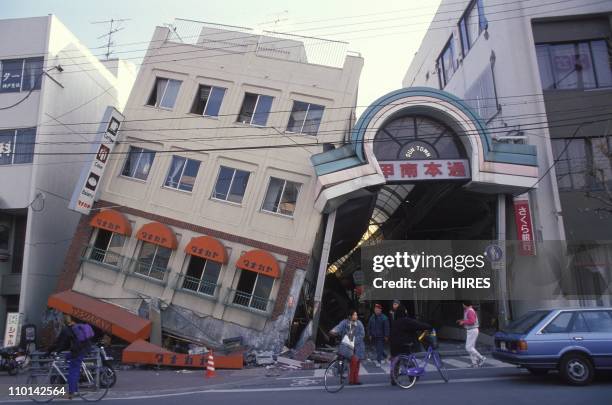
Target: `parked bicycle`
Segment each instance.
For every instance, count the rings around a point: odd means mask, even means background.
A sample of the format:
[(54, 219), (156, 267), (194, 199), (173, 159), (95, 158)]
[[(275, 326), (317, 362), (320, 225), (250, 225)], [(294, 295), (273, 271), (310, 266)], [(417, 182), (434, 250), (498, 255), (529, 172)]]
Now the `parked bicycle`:
[(348, 380), (349, 366), (350, 360), (348, 360), (344, 357), (338, 354), (336, 358), (331, 362), (325, 370), (324, 379), (325, 390), (331, 393), (335, 393), (341, 390), (344, 386)]
[[(68, 370), (68, 365), (64, 355), (54, 355), (50, 358), (41, 358), (42, 353), (38, 353), (39, 357), (32, 361), (30, 373), (27, 382), (32, 391), (29, 398), (35, 402), (42, 403), (49, 402), (67, 392)], [(90, 402), (96, 402), (101, 400), (108, 393), (108, 386), (104, 386), (101, 382), (104, 368), (102, 361), (100, 350), (94, 349), (84, 360), (81, 365), (78, 395), (84, 400)]]
[(426, 354), (421, 364), (415, 354), (411, 354), (401, 355), (397, 357), (392, 365), (392, 378), (399, 387), (406, 389), (413, 387), (421, 376), (425, 375), (427, 366), (431, 363), (436, 367), (440, 375), (445, 382), (449, 382), (449, 377), (448, 372), (443, 362), (437, 349), (437, 338), (434, 331), (432, 334), (425, 332), (418, 338), (427, 348)]

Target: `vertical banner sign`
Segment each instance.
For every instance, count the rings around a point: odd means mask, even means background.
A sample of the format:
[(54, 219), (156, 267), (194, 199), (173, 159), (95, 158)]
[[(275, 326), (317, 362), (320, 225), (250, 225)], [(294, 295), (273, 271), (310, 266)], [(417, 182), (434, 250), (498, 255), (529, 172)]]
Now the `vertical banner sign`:
[(12, 347), (20, 345), (21, 333), (22, 314), (12, 312), (7, 314), (4, 341), (4, 347)]
[(531, 217), (528, 194), (522, 194), (522, 195), (515, 197), (513, 201), (514, 209), (515, 221), (519, 243), (519, 249), (518, 254), (522, 256), (536, 256), (534, 233)]
[(69, 209), (86, 214), (90, 213), (106, 167), (108, 159), (113, 150), (116, 143), (119, 129), (121, 122), (124, 118), (117, 110), (109, 106), (105, 113), (98, 131), (99, 134), (92, 147), (91, 152), (83, 168), (69, 204)]

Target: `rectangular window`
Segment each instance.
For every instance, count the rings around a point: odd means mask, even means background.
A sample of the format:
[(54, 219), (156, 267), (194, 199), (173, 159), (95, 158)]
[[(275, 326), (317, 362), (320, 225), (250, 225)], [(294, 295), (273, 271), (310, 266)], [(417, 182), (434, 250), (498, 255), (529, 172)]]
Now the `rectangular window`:
[(41, 85), (43, 70), (43, 65), (44, 59), (41, 57), (34, 57), (36, 58), (16, 59), (4, 60), (0, 61), (0, 93), (36, 90), (40, 89)]
[(142, 245), (136, 266), (135, 272), (158, 280), (163, 280), (166, 272), (171, 254), (171, 249), (147, 242), (143, 242)]
[(204, 294), (212, 296), (214, 295), (221, 269), (221, 264), (217, 262), (208, 260), (197, 256), (191, 256), (188, 268), (183, 281), (182, 288), (198, 292)]
[(99, 229), (90, 254), (90, 259), (96, 261), (114, 266), (119, 266), (121, 263), (121, 252), (126, 238), (123, 235), (102, 229)]
[(447, 85), (457, 68), (457, 62), (454, 49), (454, 39), (452, 35), (437, 60), (437, 69), (438, 71), (440, 88), (443, 89)]
[(173, 156), (172, 162), (168, 171), (164, 185), (166, 187), (192, 192), (194, 185), (200, 165), (200, 161), (177, 156)]
[(9, 244), (11, 235), (12, 225), (12, 216), (6, 214), (0, 213), (0, 252), (7, 252), (9, 249)]
[(297, 200), (301, 184), (299, 183), (271, 177), (262, 208), (262, 210), (275, 213), (279, 213), (285, 215), (292, 216), (295, 210)]
[(267, 311), (269, 299), (274, 282), (274, 278), (250, 271), (246, 270), (242, 270), (233, 301), (235, 304), (263, 311)]
[(270, 113), (273, 99), (273, 97), (269, 96), (250, 93), (246, 93), (243, 102), (237, 122), (243, 123), (256, 126), (265, 126)]
[(214, 87), (202, 85), (199, 86), (191, 111), (191, 113), (207, 116), (212, 116), (217, 117), (219, 113), (222, 102), (226, 89), (218, 87)]
[(294, 101), (292, 110), (287, 127), (287, 132), (291, 132), (312, 135), (316, 135), (318, 131), (323, 113), (324, 109), (324, 106), (297, 101)]
[(155, 151), (150, 150), (138, 147), (130, 146), (128, 154), (122, 173), (123, 176), (134, 178), (146, 181), (155, 157)]
[(147, 105), (171, 109), (174, 107), (182, 81), (163, 78), (156, 78), (155, 84), (147, 103)]
[(459, 27), (462, 49), (462, 53), (465, 58), (468, 52), (473, 46), (479, 36), (487, 27), (487, 22), (484, 13), (484, 8), (481, 0), (476, 0), (471, 2), (459, 22)]
[(597, 310), (599, 311), (583, 311), (582, 314), (587, 324), (589, 331), (595, 333), (612, 333), (612, 311)]
[(215, 186), (212, 197), (216, 199), (238, 203), (242, 202), (248, 182), (250, 174), (249, 172), (228, 167), (222, 166), (221, 165)]
[(566, 43), (536, 44), (536, 52), (542, 85), (544, 90), (559, 89), (586, 89), (612, 87), (612, 68), (608, 45), (605, 40), (589, 40)]
[(34, 154), (34, 150), (36, 138), (36, 128), (25, 128), (27, 129), (4, 130), (0, 130), (0, 165), (21, 164), (32, 163)]

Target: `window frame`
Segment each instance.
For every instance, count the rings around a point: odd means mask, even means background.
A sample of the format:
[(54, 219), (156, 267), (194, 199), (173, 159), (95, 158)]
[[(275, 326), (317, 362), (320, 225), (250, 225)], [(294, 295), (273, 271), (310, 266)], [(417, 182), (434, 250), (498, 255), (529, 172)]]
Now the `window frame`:
[[(121, 262), (123, 258), (123, 251), (126, 245), (128, 239), (125, 235), (105, 229), (97, 228), (96, 232), (91, 245), (91, 251), (89, 255), (89, 259), (102, 264), (118, 268), (122, 266)], [(109, 252), (109, 248), (116, 237), (122, 238), (121, 250), (119, 253), (112, 251), (110, 252), (120, 257), (117, 264), (107, 262), (106, 260)], [(104, 249), (95, 246), (102, 231), (112, 233)], [(103, 250), (104, 252), (102, 260), (97, 260), (93, 257), (95, 250)]]
[[(241, 206), (247, 193), (247, 189), (252, 172), (247, 170), (244, 170), (233, 167), (222, 165), (220, 165), (215, 183), (214, 183), (211, 195), (211, 199), (218, 201)], [(247, 185), (246, 185), (240, 202), (231, 201), (228, 199), (238, 170), (239, 171), (249, 174), (248, 175)], [(225, 199), (220, 198), (216, 196), (216, 190), (223, 167), (224, 168), (233, 170), (232, 177), (228, 189), (227, 195)]]
[[(154, 81), (152, 90), (150, 91), (149, 95), (145, 104), (146, 106), (165, 110), (169, 111), (173, 111), (175, 107), (179, 97), (179, 92), (183, 81), (182, 80), (167, 78), (169, 77), (156, 76)], [(176, 97), (173, 103), (172, 107), (168, 107), (162, 106), (163, 100), (171, 80), (179, 83), (179, 86)], [(149, 104), (153, 93), (157, 91), (157, 86), (158, 80), (163, 80), (167, 81), (162, 94), (160, 97), (156, 97), (155, 104)]]
[[(38, 57), (0, 59), (0, 94), (7, 93), (13, 93), (28, 92), (33, 91), (40, 90), (42, 86), (42, 76), (44, 72), (44, 64), (45, 60), (43, 55)], [(7, 61), (12, 62), (16, 62), (18, 61), (21, 60), (21, 73), (20, 77), (19, 90), (3, 90), (1, 87), (2, 80), (2, 76), (4, 72), (4, 62)], [(35, 80), (33, 88), (24, 89), (24, 80), (26, 72), (26, 65), (30, 61), (35, 61), (41, 63), (41, 69), (39, 76)]]
[[(482, 5), (480, 8), (478, 3), (482, 0), (472, 0), (468, 5), (461, 16), (458, 24), (458, 28), (461, 46), (462, 57), (465, 58), (480, 36), (485, 30), (482, 25), (482, 20), (484, 17), (481, 12)], [(471, 41), (470, 34), (468, 25), (470, 24), (469, 17), (475, 8), (476, 9), (478, 18), (477, 24), (479, 29), (478, 36)], [(467, 44), (467, 49), (465, 49), (465, 44)], [(464, 31), (465, 33), (465, 39), (464, 36)]]
[[(246, 308), (264, 313), (268, 313), (270, 309), (269, 310), (268, 306), (272, 300), (271, 297), (276, 281), (274, 277), (267, 276), (258, 272), (254, 272), (250, 270), (240, 269), (241, 271), (237, 279), (236, 284), (234, 290), (234, 295), (232, 299), (232, 304), (236, 305), (240, 307)], [(266, 277), (272, 280), (272, 283), (270, 287), (270, 292), (268, 297), (261, 297), (254, 294), (260, 277)], [(249, 293), (237, 289), (241, 278), (244, 273), (243, 272), (255, 273), (255, 279), (252, 286), (251, 292)], [(250, 296), (249, 299), (248, 305), (243, 305), (236, 302), (236, 293), (246, 294)], [(252, 306), (254, 297), (266, 301), (266, 308), (265, 310)]]
[[(221, 285), (219, 281), (221, 277), (221, 272), (223, 268), (222, 264), (211, 260), (192, 255), (188, 255), (188, 262), (183, 275), (182, 281), (180, 285), (182, 290), (185, 290), (199, 294), (209, 297), (215, 297), (217, 290)], [(206, 272), (208, 264), (212, 262), (216, 263), (219, 267), (219, 273), (215, 282), (214, 285), (212, 294), (209, 294), (202, 291), (200, 289), (204, 280), (204, 276)], [(191, 265), (191, 262), (195, 256), (204, 261), (204, 264), (199, 278), (194, 277), (188, 275), (188, 271)], [(190, 281), (185, 278), (198, 279), (198, 284), (196, 290), (189, 288), (185, 287), (185, 281)]]
[[(453, 33), (445, 44), (441, 52), (436, 60), (436, 64), (438, 69), (438, 76), (440, 88), (442, 90), (444, 89), (456, 72), (458, 68), (456, 61), (456, 57), (454, 47), (454, 34)], [(451, 51), (451, 58), (452, 72), (449, 78), (446, 77), (446, 71), (444, 61), (444, 57), (447, 50)]]
[[(26, 165), (33, 164), (34, 160), (37, 134), (37, 127), (31, 127), (27, 128), (22, 128), (6, 129), (0, 130), (0, 132), (13, 132), (12, 136), (12, 140), (10, 156), (10, 163), (0, 163), (0, 167), (6, 166), (21, 165)], [(28, 155), (29, 157), (27, 162), (15, 162), (17, 156), (16, 149), (18, 144), (17, 140), (19, 136), (19, 131), (33, 131), (33, 143), (31, 155)], [(25, 145), (22, 142), (21, 145)], [(0, 154), (0, 159), (2, 156)], [(7, 134), (3, 134), (6, 136)]]
[[(304, 135), (309, 136), (317, 136), (319, 131), (325, 109), (325, 105), (318, 104), (297, 100), (293, 100), (293, 104), (292, 109), (290, 115), (290, 120), (292, 113), (293, 115), (296, 103), (300, 103), (307, 104), (307, 108), (299, 130), (298, 132), (292, 131), (289, 130), (289, 120), (285, 132), (287, 133)], [(321, 108), (321, 117), (318, 124), (316, 133), (314, 134), (308, 133), (304, 133), (304, 127), (307, 120), (308, 122), (308, 115), (310, 110), (313, 105)]]
[[(177, 155), (172, 155), (172, 159), (169, 166), (162, 184), (162, 188), (171, 189), (169, 190), (179, 191), (187, 193), (192, 194), (195, 188), (195, 184), (202, 162), (202, 161), (195, 159), (191, 159), (183, 156)], [(182, 181), (183, 176), (188, 165), (189, 161), (196, 162), (198, 163), (198, 169), (195, 177), (194, 178), (194, 183), (191, 190), (187, 190), (180, 188)], [(177, 187), (173, 187), (167, 184), (169, 179), (169, 174), (172, 169), (175, 158), (184, 159), (183, 167), (182, 167), (180, 175), (178, 176)]]
[[(263, 128), (267, 127), (268, 120), (272, 110), (268, 111), (266, 117), (266, 123), (263, 125), (253, 123), (253, 120), (257, 114), (257, 108), (259, 105), (261, 97), (269, 97), (271, 100), (270, 108), (274, 100), (274, 96), (264, 94), (256, 93), (245, 91), (242, 103), (240, 108), (236, 122), (246, 125)], [(244, 106), (245, 100), (249, 95), (253, 95), (257, 96), (257, 98), (253, 110), (252, 114), (248, 123), (244, 121), (240, 120)]]
[[(589, 90), (612, 89), (612, 84), (604, 86), (600, 84), (600, 75), (597, 70), (594, 55), (592, 44), (593, 42), (602, 41), (608, 49), (608, 55), (612, 52), (607, 39), (602, 37), (597, 37), (595, 38), (571, 41), (547, 42), (536, 43), (534, 44), (536, 51), (538, 46), (545, 47), (547, 59), (548, 67), (552, 76), (552, 88), (542, 88), (543, 91), (573, 91), (580, 90), (584, 91)], [(573, 45), (574, 51), (578, 50), (581, 44), (588, 46), (589, 56), (589, 62), (591, 66), (595, 85), (594, 87), (578, 87), (578, 86), (570, 88), (558, 88), (558, 82), (552, 59), (551, 47), (562, 45)], [(541, 83), (541, 68), (538, 61), (538, 72), (540, 76)], [(612, 71), (612, 61), (608, 60), (607, 64)], [(537, 57), (537, 50), (536, 52), (536, 59)]]
[[(142, 265), (147, 264), (142, 262), (142, 258), (143, 259), (141, 255), (145, 244), (149, 244), (155, 247), (154, 253), (151, 258), (151, 263), (147, 265), (148, 270), (146, 275), (139, 271), (135, 271), (135, 273), (141, 276), (149, 278), (158, 281), (164, 282), (167, 274), (169, 273), (169, 266), (172, 259), (173, 250), (169, 248), (155, 244), (155, 243), (145, 241), (141, 241), (140, 247), (138, 251), (138, 255), (136, 259), (136, 266), (140, 269)], [(155, 260), (159, 253), (159, 249), (168, 249), (170, 252), (166, 266), (163, 272), (163, 276), (161, 279), (151, 276), (152, 270), (155, 265)]]
[[(274, 214), (289, 218), (294, 218), (297, 210), (297, 203), (301, 189), (303, 183), (302, 183), (273, 176), (270, 176), (262, 204), (261, 205), (260, 211), (267, 213)], [(278, 211), (284, 195), (288, 181), (298, 185), (298, 189), (295, 204), (295, 208), (291, 214), (285, 214)], [(283, 181), (283, 186), (280, 194), (280, 198), (279, 203), (277, 207), (277, 211), (271, 211), (264, 208), (264, 207), (268, 193), (269, 192), (272, 179), (275, 179)]]
[[(223, 95), (220, 102), (219, 107), (219, 112), (220, 112), (227, 90), (227, 88), (219, 86), (203, 84), (199, 83), (196, 92), (190, 113), (203, 117), (219, 119), (219, 114), (215, 115), (211, 115), (206, 113), (210, 100), (213, 90), (216, 89), (223, 90)], [(201, 87), (206, 87), (210, 88), (209, 94), (205, 103), (201, 114), (194, 111), (196, 105), (198, 101), (199, 96)]]
[[(120, 177), (145, 183), (147, 182), (153, 166), (155, 159), (156, 151), (151, 149), (147, 149), (143, 147), (129, 145), (128, 154), (128, 158), (124, 162), (123, 166), (120, 173)], [(134, 167), (134, 172), (139, 164), (142, 157), (143, 153), (153, 153), (153, 158), (151, 163), (151, 167), (145, 179), (141, 179), (132, 175), (128, 175), (124, 174), (127, 163), (131, 154), (130, 149), (137, 148), (141, 150), (139, 153), (138, 159)]]

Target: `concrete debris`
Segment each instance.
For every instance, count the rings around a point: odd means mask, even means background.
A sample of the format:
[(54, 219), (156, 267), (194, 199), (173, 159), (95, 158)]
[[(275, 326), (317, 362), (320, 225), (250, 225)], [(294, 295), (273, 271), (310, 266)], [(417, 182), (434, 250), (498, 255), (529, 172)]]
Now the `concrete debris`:
[(309, 340), (293, 355), (293, 359), (303, 362), (315, 351), (315, 345), (313, 341)]
[(279, 356), (277, 359), (278, 363), (296, 369), (301, 368), (303, 362), (296, 360), (285, 357)]
[(262, 365), (274, 364), (273, 352), (271, 351), (264, 351), (260, 352), (256, 352), (255, 354), (256, 358), (256, 364), (261, 366)]
[(336, 356), (337, 355), (333, 352), (326, 352), (317, 350), (312, 353), (309, 357), (310, 360), (321, 363), (328, 363), (332, 361)]

